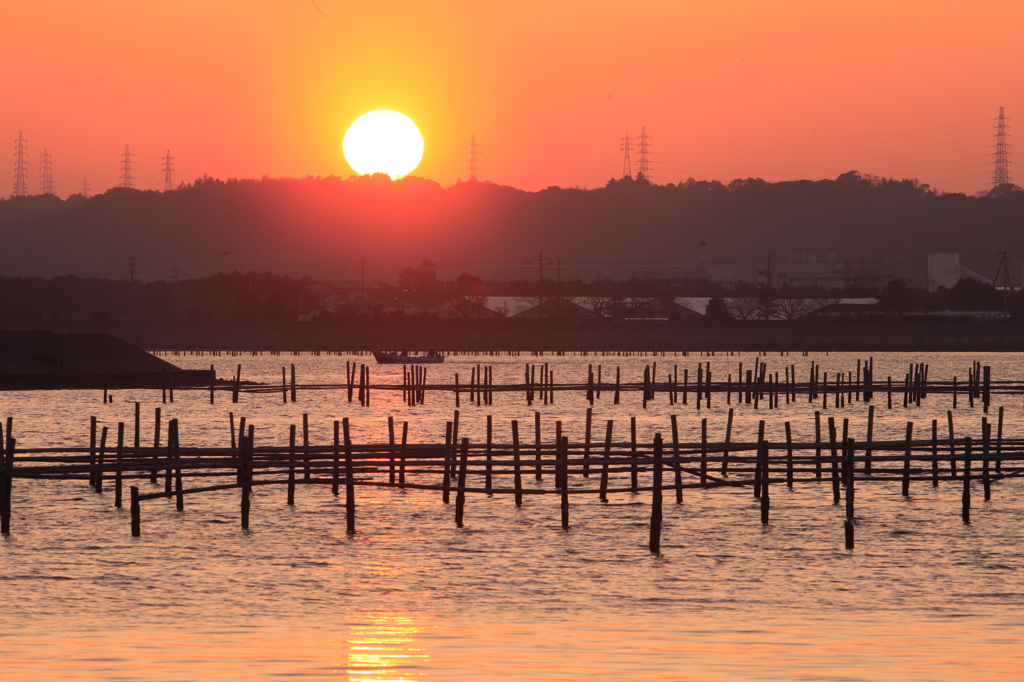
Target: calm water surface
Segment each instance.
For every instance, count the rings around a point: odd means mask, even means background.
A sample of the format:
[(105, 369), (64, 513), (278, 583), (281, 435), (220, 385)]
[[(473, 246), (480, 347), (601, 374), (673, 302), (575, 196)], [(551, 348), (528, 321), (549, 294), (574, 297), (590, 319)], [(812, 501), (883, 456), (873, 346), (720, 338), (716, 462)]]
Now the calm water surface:
[[(858, 548), (842, 548), (842, 509), (832, 506), (829, 485), (803, 484), (773, 492), (772, 525), (764, 529), (750, 490), (687, 491), (684, 505), (667, 504), (662, 556), (647, 552), (649, 496), (618, 495), (606, 505), (589, 496), (573, 497), (571, 531), (561, 531), (556, 496), (528, 496), (520, 510), (505, 496), (470, 496), (461, 531), (436, 492), (358, 489), (358, 535), (345, 536), (343, 506), (325, 489), (300, 487), (295, 508), (285, 506), (283, 489), (255, 488), (251, 531), (238, 530), (237, 492), (186, 496), (186, 512), (176, 513), (172, 500), (143, 502), (143, 536), (131, 539), (127, 514), (82, 483), (17, 481), (13, 535), (0, 541), (0, 645), (3, 680), (568, 680), (1019, 680), (1024, 678), (1024, 484), (1013, 478), (995, 484), (993, 502), (976, 501), (971, 527), (959, 522), (960, 486), (915, 484), (910, 499), (901, 497), (898, 483), (863, 485), (858, 495)], [(370, 407), (348, 403), (344, 391), (299, 391), (299, 402), (283, 404), (279, 394), (245, 395), (234, 406), (223, 393), (212, 407), (205, 392), (177, 392), (175, 403), (163, 405), (154, 391), (123, 391), (107, 406), (95, 391), (5, 393), (0, 398), (3, 415), (14, 415), (19, 447), (86, 443), (90, 414), (112, 427), (125, 420), (131, 433), (135, 400), (143, 403), (143, 443), (152, 441), (152, 408), (181, 421), (182, 444), (227, 445), (229, 411), (255, 423), (258, 444), (279, 445), (308, 412), (313, 443), (328, 442), (334, 418), (350, 417), (356, 442), (385, 440), (387, 415), (410, 422), (410, 440), (437, 442), (455, 406), (451, 395), (430, 394), (426, 406), (405, 407), (399, 393), (374, 392)], [(608, 392), (594, 406), (595, 432), (610, 418), (623, 440), (634, 415), (642, 438), (669, 432), (668, 416), (678, 414), (683, 438), (695, 438), (706, 416), (712, 440), (723, 437), (726, 410), (735, 407), (734, 440), (750, 437), (765, 418), (770, 438), (781, 440), (784, 421), (791, 421), (796, 438), (812, 438), (814, 409), (805, 399), (775, 411), (728, 404), (716, 395), (710, 411), (656, 400), (644, 411), (635, 392), (615, 406)], [(533, 440), (533, 409), (541, 411), (546, 439), (558, 418), (573, 438), (581, 437), (587, 404), (582, 394), (559, 394), (554, 405), (527, 407), (522, 395), (496, 394), (492, 407), (461, 406), (463, 435), (482, 439), (486, 415), (493, 414), (497, 441), (508, 441), (509, 419), (520, 419), (524, 440)], [(605, 378), (620, 364), (624, 380), (637, 381), (645, 364), (658, 360), (658, 374), (710, 360), (716, 380), (753, 364), (754, 356), (708, 358), (546, 358), (560, 381), (584, 381), (587, 363), (603, 363)], [(933, 378), (965, 377), (972, 359), (992, 365), (995, 379), (1021, 378), (1023, 355), (937, 354), (925, 357), (892, 354), (875, 356), (876, 376), (902, 377), (911, 361), (928, 361)], [(243, 362), (243, 378), (279, 382), (281, 365), (296, 362), (300, 383), (341, 382), (347, 357), (212, 357), (221, 377)], [(948, 396), (930, 396), (919, 407), (886, 409), (884, 395), (876, 400), (876, 437), (902, 437), (908, 419), (924, 434), (936, 418), (944, 437)], [(773, 372), (792, 362), (803, 379), (812, 358), (831, 374), (855, 368), (856, 355), (764, 357)], [(1024, 407), (1020, 396), (1004, 399), (1006, 436), (1024, 438)], [(527, 358), (485, 358), (499, 383), (519, 380)], [(429, 370), (430, 381), (467, 377), (477, 358), (456, 358)], [(850, 418), (852, 435), (863, 439), (866, 406), (856, 403), (823, 415)], [(956, 417), (959, 435), (980, 433), (981, 413), (962, 402)], [(376, 384), (398, 381), (402, 368), (372, 367)], [(211, 357), (169, 358), (185, 368), (209, 366)]]

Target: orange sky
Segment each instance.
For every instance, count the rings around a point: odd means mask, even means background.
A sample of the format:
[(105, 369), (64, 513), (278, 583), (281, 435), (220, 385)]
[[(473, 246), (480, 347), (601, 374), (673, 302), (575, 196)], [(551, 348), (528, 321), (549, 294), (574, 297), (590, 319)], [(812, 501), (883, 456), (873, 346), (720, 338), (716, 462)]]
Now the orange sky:
[[(176, 159), (176, 182), (201, 177), (350, 175), (339, 148), (345, 127), (361, 113), (378, 108), (398, 109), (418, 122), (426, 138), (426, 155), (417, 173), (446, 185), (466, 175), (470, 134), (481, 144), (482, 178), (527, 189), (558, 185), (596, 187), (622, 172), (621, 136), (648, 129), (654, 182), (757, 176), (768, 180), (833, 177), (851, 169), (885, 176), (914, 177), (945, 190), (976, 193), (990, 185), (994, 120), (1000, 105), (1024, 121), (1024, 52), (1017, 35), (1024, 22), (1024, 4), (1017, 1), (813, 0), (659, 1), (639, 3), (520, 0), (515, 3), (463, 1), (224, 0), (37, 0), (5, 4), (0, 128), (12, 144), (20, 129), (29, 143), (30, 190), (38, 189), (39, 154), (48, 147), (60, 196), (78, 190), (87, 175), (95, 193), (118, 183), (120, 155), (127, 142), (136, 155), (136, 187), (161, 189), (160, 158), (168, 148)], [(0, 192), (10, 194), (14, 162)], [(1024, 183), (1024, 168), (1010, 177)]]

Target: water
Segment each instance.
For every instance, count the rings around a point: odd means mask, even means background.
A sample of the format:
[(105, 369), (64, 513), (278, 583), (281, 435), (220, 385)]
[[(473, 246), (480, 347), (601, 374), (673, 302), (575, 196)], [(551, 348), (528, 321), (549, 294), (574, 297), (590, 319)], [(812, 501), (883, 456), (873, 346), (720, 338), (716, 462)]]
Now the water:
[[(857, 550), (842, 549), (842, 508), (832, 506), (828, 483), (774, 490), (771, 526), (761, 528), (758, 505), (748, 490), (687, 490), (685, 505), (666, 504), (661, 557), (647, 552), (649, 496), (572, 497), (571, 531), (561, 531), (556, 496), (527, 496), (520, 510), (505, 496), (469, 496), (462, 530), (437, 492), (358, 488), (358, 535), (345, 536), (343, 506), (327, 489), (299, 487), (295, 508), (284, 505), (284, 489), (255, 488), (250, 533), (238, 530), (237, 491), (187, 496), (184, 514), (169, 499), (143, 502), (143, 537), (131, 539), (127, 514), (82, 483), (17, 481), (13, 535), (0, 541), (0, 639), (4, 680), (464, 680), (1019, 680), (1024, 669), (1024, 556), (1020, 550), (1024, 515), (1019, 478), (995, 483), (992, 503), (975, 502), (971, 527), (959, 522), (960, 485), (915, 483), (907, 500), (894, 482), (861, 486), (858, 496)], [(426, 406), (405, 407), (399, 393), (374, 392), (370, 407), (348, 403), (344, 391), (300, 392), (297, 404), (283, 404), (279, 394), (245, 395), (233, 406), (224, 393), (211, 408), (206, 392), (177, 392), (175, 403), (163, 405), (154, 391), (122, 391), (106, 406), (96, 391), (7, 393), (0, 397), (4, 414), (13, 414), (20, 447), (85, 443), (90, 413), (109, 426), (133, 422), (133, 400), (143, 402), (143, 443), (152, 441), (152, 407), (181, 420), (183, 444), (228, 445), (228, 411), (255, 422), (258, 445), (284, 444), (288, 427), (309, 412), (312, 443), (328, 442), (334, 419), (349, 416), (355, 441), (383, 441), (388, 414), (410, 422), (410, 441), (437, 442), (455, 406), (451, 395), (429, 394)], [(716, 395), (711, 410), (669, 405), (662, 395), (643, 412), (638, 392), (625, 394), (617, 407), (606, 392), (594, 407), (595, 432), (609, 418), (624, 439), (629, 416), (637, 416), (641, 438), (668, 432), (668, 414), (678, 413), (684, 440), (699, 435), (700, 418), (708, 417), (711, 439), (721, 439), (728, 404)], [(491, 407), (462, 406), (462, 434), (482, 439), (485, 414), (494, 415), (497, 440), (508, 440), (508, 419), (520, 419), (524, 440), (532, 440), (533, 409), (543, 411), (546, 438), (559, 418), (574, 439), (582, 433), (586, 402), (580, 394), (558, 394), (553, 406), (526, 406), (522, 395), (497, 394)], [(346, 357), (213, 357), (221, 377), (243, 362), (243, 378), (280, 381), (280, 364), (295, 362), (300, 382), (341, 382)], [(902, 377), (910, 361), (930, 361), (932, 378), (964, 377), (972, 359), (992, 365), (995, 379), (1019, 378), (1021, 355), (938, 354), (916, 358), (894, 354), (875, 357), (876, 377)], [(813, 410), (804, 400), (772, 411), (735, 404), (734, 440), (751, 437), (765, 418), (769, 437), (780, 441), (784, 421), (791, 420), (796, 438), (813, 436)], [(876, 398), (876, 437), (902, 438), (908, 419), (923, 433), (936, 418), (944, 437), (949, 397), (933, 395), (912, 409)], [(651, 358), (547, 358), (559, 381), (584, 380), (588, 362), (622, 366), (623, 380), (636, 381)], [(856, 355), (764, 357), (773, 371), (793, 362), (802, 378), (811, 358), (830, 372), (852, 369)], [(657, 357), (659, 374), (710, 359), (716, 380), (754, 356), (708, 358)], [(1003, 397), (1006, 437), (1024, 436), (1022, 397)], [(519, 380), (525, 358), (487, 358), (498, 383)], [(465, 382), (472, 357), (428, 369), (432, 382), (457, 371)], [(863, 438), (865, 405), (823, 413), (851, 418), (851, 434)], [(981, 410), (968, 410), (962, 396), (956, 427), (979, 433)], [(210, 357), (170, 358), (181, 366), (208, 367)], [(377, 385), (402, 368), (372, 367)]]

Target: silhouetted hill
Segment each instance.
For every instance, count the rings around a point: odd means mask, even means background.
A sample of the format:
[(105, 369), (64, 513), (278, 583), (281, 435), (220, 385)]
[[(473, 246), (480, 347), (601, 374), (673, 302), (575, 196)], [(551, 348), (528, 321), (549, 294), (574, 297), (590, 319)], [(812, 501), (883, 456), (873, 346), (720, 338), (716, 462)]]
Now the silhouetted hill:
[(189, 277), (234, 270), (260, 270), (337, 279), (357, 279), (355, 261), (364, 258), (371, 263), (368, 279), (393, 278), (399, 268), (431, 258), (445, 268), (480, 263), (524, 263), (536, 259), (538, 251), (568, 260), (586, 259), (592, 262), (696, 262), (700, 240), (706, 240), (708, 261), (756, 261), (769, 254), (782, 259), (790, 252), (835, 253), (838, 259), (877, 259), (921, 263), (928, 252), (956, 252), (986, 273), (994, 270), (997, 251), (1024, 255), (1024, 192), (1012, 187), (985, 197), (937, 193), (913, 181), (883, 180), (850, 172), (834, 180), (769, 183), (754, 179), (720, 183), (689, 180), (676, 186), (624, 179), (593, 190), (551, 188), (533, 193), (487, 183), (460, 183), (448, 188), (416, 177), (392, 182), (384, 176), (263, 180), (201, 180), (170, 193), (116, 189), (92, 198), (23, 197), (0, 201), (0, 247), (6, 274), (47, 276), (66, 273), (127, 279), (131, 261), (143, 278), (167, 278), (176, 265)]

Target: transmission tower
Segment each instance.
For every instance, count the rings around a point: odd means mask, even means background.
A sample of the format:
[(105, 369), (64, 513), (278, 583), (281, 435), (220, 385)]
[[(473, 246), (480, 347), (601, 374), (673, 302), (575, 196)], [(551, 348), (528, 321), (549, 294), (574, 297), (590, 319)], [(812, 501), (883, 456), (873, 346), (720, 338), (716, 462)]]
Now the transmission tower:
[(1007, 127), (1004, 111), (1004, 107), (1000, 107), (997, 120), (996, 133), (995, 161), (993, 175), (993, 188), (1010, 182), (1009, 169), (1009, 148)]
[(469, 165), (470, 181), (478, 181), (480, 168), (479, 165), (479, 152), (478, 150), (480, 146), (475, 140), (475, 135), (471, 135), (471, 143), (468, 145), (470, 150), (469, 155)]
[(646, 133), (646, 127), (644, 126), (640, 135), (638, 172), (637, 179), (641, 178), (650, 181), (649, 172), (648, 158), (649, 152), (649, 140), (651, 139)]
[(627, 177), (632, 178), (630, 152), (632, 145), (631, 139), (627, 131), (626, 136), (621, 141), (621, 149), (624, 153), (623, 164), (623, 172), (622, 177), (625, 178)]
[(132, 159), (135, 155), (130, 152), (129, 145), (126, 145), (125, 151), (122, 155), (121, 186), (123, 188), (131, 189), (133, 187), (132, 172), (133, 170)]
[(19, 136), (16, 141), (15, 154), (16, 159), (15, 164), (15, 174), (13, 192), (13, 196), (28, 196), (27, 165), (26, 159), (27, 147), (26, 143), (21, 132), (19, 132)]
[(86, 176), (85, 178), (84, 176), (82, 184), (82, 195), (86, 198), (90, 198), (90, 184)]
[(167, 150), (167, 154), (163, 159), (162, 169), (165, 175), (164, 184), (164, 192), (173, 190), (172, 174), (174, 157), (170, 156), (170, 150)]
[(41, 159), (40, 194), (55, 194), (55, 184), (52, 173), (51, 155), (48, 152), (47, 148), (44, 149)]

